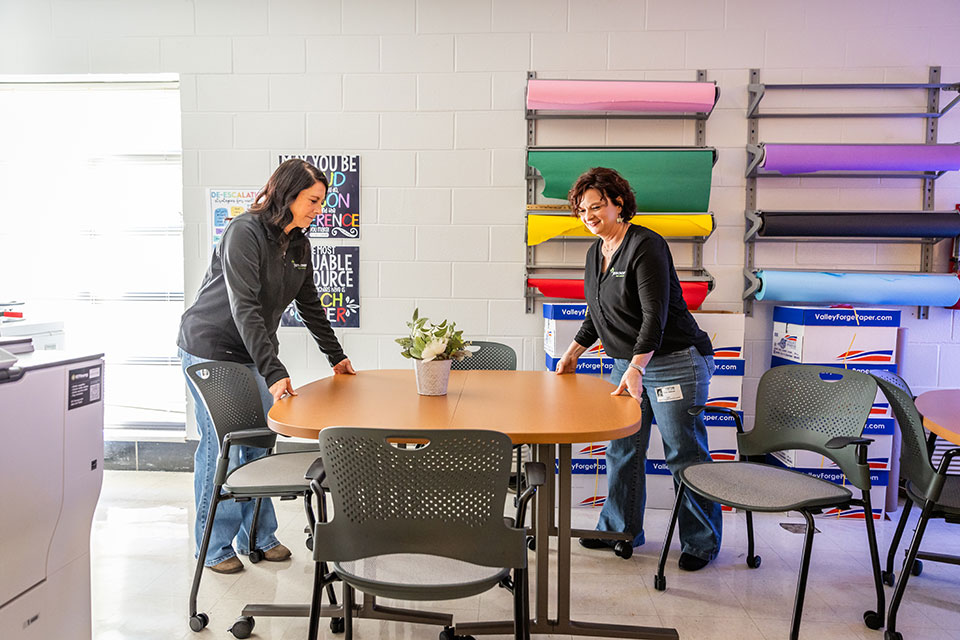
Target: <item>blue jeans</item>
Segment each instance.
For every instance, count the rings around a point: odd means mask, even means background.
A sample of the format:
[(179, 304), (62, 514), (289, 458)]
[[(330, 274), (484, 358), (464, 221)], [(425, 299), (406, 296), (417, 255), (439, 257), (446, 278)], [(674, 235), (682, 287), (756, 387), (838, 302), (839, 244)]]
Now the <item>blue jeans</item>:
[[(654, 415), (663, 440), (666, 462), (677, 485), (676, 472), (690, 463), (710, 460), (706, 430), (702, 416), (691, 416), (686, 412), (692, 405), (706, 405), (710, 379), (715, 369), (713, 356), (700, 356), (695, 347), (677, 352), (654, 356), (645, 368), (641, 403), (642, 417), (640, 430), (632, 436), (610, 442), (606, 455), (608, 487), (608, 495), (601, 512), (597, 529), (632, 534), (634, 547), (644, 543), (643, 521), (645, 502), (645, 463), (652, 422)], [(678, 515), (679, 533), (683, 552), (708, 560), (715, 558), (720, 549), (722, 528), (721, 506), (687, 490)], [(610, 381), (617, 385), (628, 367), (629, 360), (615, 359)], [(679, 385), (682, 398), (657, 400), (657, 388)]]
[[(221, 444), (211, 418), (196, 390), (188, 382), (188, 386), (195, 403), (195, 414), (200, 438), (195, 457), (194, 484), (196, 512), (195, 531), (195, 558), (198, 554), (213, 494), (215, 474)], [(204, 564), (208, 566), (215, 565), (236, 555), (232, 544), (235, 537), (240, 555), (249, 554), (249, 536), (256, 500), (241, 502), (226, 500), (219, 503)], [(275, 535), (278, 525), (272, 501), (267, 498), (262, 501), (257, 523), (256, 547), (265, 551), (280, 544)], [(267, 454), (266, 449), (233, 445), (230, 450), (229, 470), (261, 457)], [(254, 372), (265, 413), (272, 406), (273, 400), (265, 381), (254, 365), (250, 363), (249, 368)], [(180, 349), (179, 353), (185, 377), (187, 366), (210, 360), (192, 355)]]

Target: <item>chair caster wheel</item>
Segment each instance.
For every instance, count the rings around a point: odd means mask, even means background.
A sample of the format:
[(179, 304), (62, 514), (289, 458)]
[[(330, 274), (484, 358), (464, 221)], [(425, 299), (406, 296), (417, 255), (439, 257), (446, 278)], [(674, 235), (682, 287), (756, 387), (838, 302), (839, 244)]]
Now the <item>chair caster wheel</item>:
[(439, 640), (475, 640), (474, 636), (466, 635), (457, 635), (452, 627), (446, 627), (439, 633)]
[(313, 551), (314, 546), (313, 542), (313, 538), (314, 537), (310, 536), (305, 540), (305, 545), (308, 550)]
[(752, 569), (756, 569), (756, 568), (760, 567), (762, 560), (761, 556), (756, 555), (752, 556), (747, 556), (747, 566)]
[(911, 576), (918, 576), (922, 574), (923, 568), (923, 563), (919, 560), (915, 560), (914, 564), (911, 570)]
[(654, 578), (654, 586), (657, 591), (665, 591), (666, 587), (666, 581), (665, 576), (655, 575)]
[(204, 613), (199, 613), (190, 617), (189, 623), (190, 629), (195, 632), (198, 632), (204, 629), (209, 623), (209, 617)]
[(888, 586), (894, 586), (895, 582), (895, 576), (894, 572), (886, 571), (885, 570), (881, 572), (881, 579), (884, 584)]
[(264, 557), (264, 551), (256, 549), (249, 553), (248, 557), (251, 563), (255, 564), (260, 562)]
[(887, 630), (884, 633), (884, 640), (903, 640), (903, 635), (899, 632)]
[(864, 622), (867, 627), (873, 630), (877, 630), (882, 628), (884, 624), (883, 615), (872, 611), (866, 611), (863, 615)]
[(332, 633), (343, 633), (345, 630), (345, 623), (344, 618), (340, 617), (334, 617), (336, 618), (331, 618), (329, 627)]
[(526, 545), (529, 550), (536, 551), (536, 539), (534, 535), (529, 535), (526, 539)]
[(616, 555), (624, 559), (629, 559), (633, 554), (633, 546), (629, 541), (617, 541), (614, 547), (614, 551)]
[(241, 639), (248, 638), (251, 634), (255, 626), (255, 621), (253, 617), (249, 616), (239, 616), (228, 631), (236, 638)]

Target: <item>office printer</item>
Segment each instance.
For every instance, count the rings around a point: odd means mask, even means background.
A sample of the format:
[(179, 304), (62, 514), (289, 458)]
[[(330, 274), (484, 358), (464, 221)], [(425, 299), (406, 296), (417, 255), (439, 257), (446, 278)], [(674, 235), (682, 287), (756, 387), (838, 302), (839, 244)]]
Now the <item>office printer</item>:
[(103, 354), (71, 353), (59, 351), (31, 351), (22, 344), (6, 344), (17, 352), (16, 356), (0, 346), (0, 468), (4, 485), (0, 497), (0, 638), (7, 640), (87, 640), (91, 639), (90, 532), (103, 477)]

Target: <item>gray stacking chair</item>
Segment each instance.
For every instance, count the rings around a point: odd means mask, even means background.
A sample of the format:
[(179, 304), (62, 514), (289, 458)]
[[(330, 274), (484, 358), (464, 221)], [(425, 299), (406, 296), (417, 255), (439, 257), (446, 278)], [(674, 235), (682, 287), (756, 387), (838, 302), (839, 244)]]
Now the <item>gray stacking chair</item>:
[[(711, 500), (746, 511), (748, 543), (747, 563), (750, 568), (759, 568), (762, 559), (754, 553), (753, 512), (775, 512), (798, 511), (807, 521), (790, 636), (794, 640), (798, 637), (815, 528), (813, 515), (832, 507), (863, 506), (877, 598), (876, 609), (863, 613), (864, 623), (873, 630), (883, 627), (884, 599), (870, 495), (870, 475), (867, 460), (867, 445), (871, 440), (860, 437), (876, 395), (877, 384), (869, 375), (853, 371), (814, 365), (788, 365), (770, 369), (761, 378), (757, 394), (755, 428), (745, 433), (739, 415), (731, 409), (715, 407), (693, 407), (690, 412), (710, 411), (732, 414), (736, 422), (740, 461), (715, 463), (707, 462), (690, 464), (679, 472), (677, 497), (661, 553), (654, 587), (662, 592), (666, 587), (664, 568), (684, 491), (689, 489)], [(805, 449), (819, 453), (834, 461), (862, 496), (856, 499), (848, 488), (789, 469), (760, 462), (767, 453), (787, 449)]]
[[(322, 586), (339, 577), (343, 583), (343, 606), (347, 640), (352, 638), (354, 589), (373, 596), (407, 600), (443, 600), (474, 596), (502, 583), (513, 591), (515, 638), (529, 639), (529, 616), (525, 529), (513, 525), (524, 521), (526, 505), (546, 475), (542, 463), (529, 463), (527, 469), (530, 485), (520, 498), (515, 520), (502, 517), (510, 465), (511, 441), (505, 434), (484, 430), (391, 430), (366, 428), (328, 427), (318, 436), (334, 513), (332, 520), (317, 522), (314, 533), (316, 569), (308, 639), (316, 639)], [(328, 577), (318, 563), (332, 560), (334, 573)], [(440, 639), (456, 639), (454, 627), (444, 627)], [(413, 441), (422, 445), (417, 448), (398, 447), (397, 443)], [(314, 478), (313, 484), (319, 492), (320, 478)]]
[[(256, 563), (262, 560), (263, 552), (255, 548), (257, 523), (261, 499), (276, 497), (282, 500), (303, 497), (311, 533), (316, 520), (311, 503), (314, 494), (309, 480), (322, 473), (322, 463), (317, 451), (296, 452), (277, 454), (272, 452), (278, 435), (267, 427), (260, 394), (253, 373), (243, 364), (221, 361), (208, 361), (189, 366), (186, 371), (189, 382), (197, 390), (209, 413), (221, 445), (214, 480), (215, 485), (194, 574), (189, 600), (190, 629), (198, 633), (210, 622), (207, 614), (197, 611), (197, 596), (218, 504), (225, 500), (256, 501), (250, 535), (250, 561)], [(267, 455), (229, 470), (230, 447), (249, 446), (269, 449)], [(238, 618), (230, 630), (236, 638), (248, 638), (256, 623), (252, 616), (243, 615)], [(271, 615), (272, 605), (252, 605), (266, 615)], [(332, 586), (327, 592), (332, 604), (336, 602)], [(273, 615), (289, 615), (278, 610), (273, 610)], [(308, 538), (307, 546), (312, 549), (312, 540)], [(343, 624), (334, 620), (331, 627)]]
[(461, 361), (453, 361), (450, 369), (457, 370), (517, 370), (517, 359), (516, 352), (508, 345), (496, 342), (486, 341), (472, 341), (471, 346), (478, 349), (470, 349), (472, 355)]
[[(891, 372), (872, 372), (881, 390), (889, 401), (897, 420), (902, 437), (900, 457), (900, 476), (904, 478), (907, 497), (895, 534), (888, 551), (886, 569), (883, 573), (884, 583), (894, 585), (893, 561), (914, 503), (921, 505), (921, 513), (893, 595), (887, 617), (887, 625), (884, 636), (885, 640), (902, 640), (902, 634), (896, 631), (897, 612), (910, 575), (920, 575), (917, 553), (927, 525), (931, 518), (941, 518), (950, 523), (960, 524), (960, 476), (947, 474), (952, 459), (960, 454), (960, 448), (952, 448), (944, 453), (938, 468), (934, 468), (930, 458), (931, 443), (927, 443), (922, 421), (908, 386), (900, 377)], [(945, 561), (956, 563), (951, 558)]]
[[(451, 370), (517, 370), (517, 356), (515, 350), (507, 344), (489, 341), (471, 341), (471, 346), (477, 349), (470, 349), (472, 356), (460, 361), (452, 361)], [(516, 476), (510, 483), (516, 482), (516, 487), (522, 489), (522, 475), (523, 445), (515, 445), (516, 459)]]

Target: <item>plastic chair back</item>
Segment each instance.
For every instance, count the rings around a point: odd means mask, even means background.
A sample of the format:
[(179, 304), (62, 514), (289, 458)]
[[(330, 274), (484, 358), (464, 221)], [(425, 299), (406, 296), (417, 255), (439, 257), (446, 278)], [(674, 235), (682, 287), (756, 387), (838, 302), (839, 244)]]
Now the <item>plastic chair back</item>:
[(738, 436), (739, 451), (745, 455), (757, 455), (785, 449), (804, 449), (816, 452), (834, 461), (852, 484), (861, 490), (870, 489), (869, 465), (859, 465), (855, 446), (850, 446), (840, 449), (828, 449), (825, 444), (834, 437), (860, 437), (876, 396), (877, 383), (870, 375), (855, 371), (816, 365), (787, 365), (771, 368), (761, 378), (757, 394), (755, 426), (753, 430)]
[(922, 418), (913, 400), (913, 395), (905, 381), (897, 375), (886, 371), (870, 372), (876, 379), (881, 391), (890, 403), (900, 429), (902, 440), (900, 456), (900, 473), (922, 494), (929, 496), (937, 473), (929, 458)]
[[(222, 361), (210, 361), (192, 365), (186, 369), (188, 379), (202, 398), (218, 436), (218, 442), (222, 443), (224, 435), (237, 430), (267, 427), (260, 393), (253, 373), (245, 366), (238, 363)], [(273, 448), (277, 434), (254, 441), (246, 441), (242, 444), (266, 448)]]
[(451, 369), (456, 370), (517, 370), (517, 358), (515, 350), (507, 345), (498, 342), (482, 341), (472, 341), (471, 346), (480, 348), (476, 350), (471, 349), (472, 355), (459, 362), (455, 361), (451, 362)]
[[(505, 525), (503, 511), (511, 460), (512, 441), (504, 434), (485, 430), (391, 430), (370, 428), (328, 427), (318, 437), (334, 508), (334, 517), (326, 523), (317, 523), (315, 541), (327, 560), (347, 561), (394, 553), (419, 553), (447, 557), (489, 567), (525, 567), (525, 531)], [(418, 448), (399, 448), (391, 442), (412, 441), (424, 444)]]

